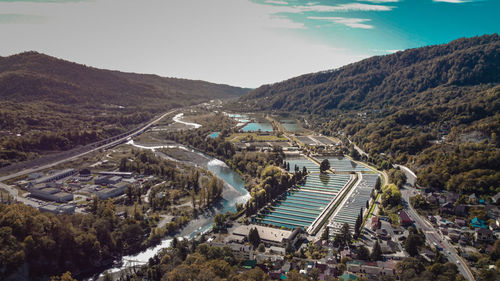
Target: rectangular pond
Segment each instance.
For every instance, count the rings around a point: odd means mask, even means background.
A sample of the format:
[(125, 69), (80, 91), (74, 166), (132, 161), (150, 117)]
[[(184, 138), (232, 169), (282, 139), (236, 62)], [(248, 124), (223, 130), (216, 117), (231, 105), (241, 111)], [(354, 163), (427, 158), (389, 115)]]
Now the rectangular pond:
[(290, 172), (294, 173), (293, 172), (296, 165), (301, 172), (304, 166), (305, 168), (306, 166), (307, 171), (312, 172), (319, 172), (319, 165), (306, 158), (302, 157), (299, 157), (295, 158), (288, 158), (284, 160), (289, 163), (290, 168)]
[(243, 132), (255, 132), (259, 131), (264, 132), (272, 132), (273, 130), (272, 125), (269, 123), (256, 123), (252, 122), (245, 125), (241, 130)]
[(271, 207), (262, 212), (257, 221), (264, 224), (293, 229), (299, 227), (306, 229), (312, 224), (321, 213), (336, 196), (339, 190), (343, 188), (350, 179), (350, 175), (343, 175), (333, 174), (321, 175), (317, 172), (308, 176), (304, 185), (299, 186), (295, 189), (288, 192), (284, 198)]
[[(332, 169), (337, 172), (355, 172), (372, 171), (367, 167), (365, 166), (352, 161), (349, 159), (341, 156), (339, 157), (329, 157), (327, 158), (329, 161), (331, 169)], [(317, 160), (321, 162), (324, 158), (318, 158)]]
[(301, 131), (301, 129), (300, 127), (295, 120), (286, 119), (284, 120), (280, 120), (280, 123), (286, 131), (292, 132)]
[(330, 220), (328, 227), (332, 229), (332, 233), (339, 233), (341, 228), (344, 223), (348, 223), (352, 232), (354, 232), (354, 228), (356, 220), (359, 214), (361, 209), (366, 210), (366, 202), (369, 201), (371, 193), (375, 186), (379, 174), (363, 174), (360, 183), (356, 187), (351, 194), (337, 212), (336, 211)]

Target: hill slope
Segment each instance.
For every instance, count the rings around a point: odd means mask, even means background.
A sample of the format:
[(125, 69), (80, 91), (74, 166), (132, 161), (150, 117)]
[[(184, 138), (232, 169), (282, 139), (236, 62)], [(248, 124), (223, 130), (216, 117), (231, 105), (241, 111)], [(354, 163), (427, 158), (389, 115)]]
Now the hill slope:
[(500, 36), (496, 34), (479, 37), (459, 39), (448, 44), (407, 50), (390, 55), (373, 57), (335, 70), (303, 75), (275, 84), (263, 86), (251, 92), (242, 99), (246, 100), (267, 99), (265, 103), (255, 102), (264, 109), (291, 110), (305, 111), (340, 109), (361, 109), (369, 107), (383, 108), (391, 105), (400, 106), (422, 101), (432, 94), (433, 88), (441, 91), (445, 88), (459, 87), (500, 82)]
[(7, 57), (0, 57), (0, 167), (10, 162), (33, 158), (48, 151), (61, 151), (102, 139), (124, 131), (152, 118), (155, 114), (177, 107), (199, 103), (218, 98), (232, 98), (241, 96), (249, 90), (241, 88), (185, 79), (165, 78), (154, 75), (137, 74), (98, 69), (66, 61), (34, 52), (28, 52)]
[(306, 114), (319, 132), (329, 135), (347, 136), (370, 154), (370, 161), (387, 168), (394, 162), (409, 165), (418, 172), (421, 185), (467, 192), (494, 193), (500, 191), (500, 125), (500, 36), (495, 34), (478, 37), (458, 39), (447, 44), (408, 50), (385, 56), (373, 57), (335, 70), (304, 75), (271, 85), (265, 85), (242, 97), (240, 101), (252, 108)]
[(95, 102), (116, 104), (118, 100), (121, 105), (135, 105), (139, 102), (143, 105), (155, 105), (171, 108), (171, 102), (182, 102), (175, 99), (205, 99), (238, 97), (248, 91), (245, 89), (201, 81), (171, 78), (165, 78), (154, 75), (127, 73), (98, 69), (79, 64), (66, 61), (34, 52), (29, 52), (7, 57), (0, 57), (0, 97), (6, 100), (19, 101), (29, 101), (34, 98), (45, 101), (64, 104), (83, 103), (91, 103)]

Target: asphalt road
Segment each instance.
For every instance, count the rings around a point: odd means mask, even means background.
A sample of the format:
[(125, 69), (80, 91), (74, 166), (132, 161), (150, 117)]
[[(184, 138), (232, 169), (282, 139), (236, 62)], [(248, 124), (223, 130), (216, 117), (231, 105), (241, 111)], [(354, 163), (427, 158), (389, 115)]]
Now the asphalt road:
[(17, 172), (0, 177), (0, 187), (7, 191), (14, 200), (18, 202), (21, 202), (27, 205), (37, 208), (41, 205), (36, 201), (19, 195), (18, 190), (14, 187), (1, 183), (10, 179), (22, 176), (42, 170), (47, 169), (66, 162), (74, 160), (87, 154), (93, 152), (113, 146), (122, 143), (128, 139), (136, 136), (140, 134), (147, 129), (153, 125), (157, 123), (166, 116), (173, 113), (180, 109), (174, 109), (147, 123), (142, 127), (135, 131), (116, 140), (97, 147), (93, 147), (86, 150), (76, 155), (71, 156), (66, 158), (51, 162), (44, 165), (27, 168)]
[(415, 209), (411, 206), (409, 198), (417, 194), (418, 190), (412, 187), (416, 179), (416, 175), (406, 167), (402, 166), (399, 166), (406, 175), (408, 179), (407, 183), (401, 191), (405, 210), (414, 223), (416, 227), (422, 229), (426, 237), (427, 241), (429, 241), (431, 245), (437, 245), (444, 250), (440, 252), (449, 259), (449, 261), (457, 265), (460, 273), (468, 280), (473, 281), (475, 279), (466, 262), (459, 256), (455, 250), (441, 234), (426, 220), (419, 215)]

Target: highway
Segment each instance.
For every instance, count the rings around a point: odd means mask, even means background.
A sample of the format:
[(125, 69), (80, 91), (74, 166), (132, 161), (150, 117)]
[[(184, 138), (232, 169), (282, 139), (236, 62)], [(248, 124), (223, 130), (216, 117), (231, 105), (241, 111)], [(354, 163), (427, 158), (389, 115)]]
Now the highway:
[[(42, 170), (47, 169), (66, 162), (71, 161), (90, 153), (103, 149), (117, 145), (126, 141), (129, 139), (141, 134), (149, 128), (157, 123), (166, 116), (172, 114), (180, 109), (175, 109), (167, 112), (145, 124), (145, 125), (115, 140), (109, 142), (96, 147), (94, 147), (91, 145), (87, 145), (88, 149), (75, 155), (70, 156), (65, 158), (42, 165), (24, 169), (20, 171), (0, 177), (0, 188), (6, 190), (15, 201), (21, 202), (27, 205), (37, 208), (41, 205), (37, 202), (28, 198), (19, 195), (16, 188), (3, 183), (5, 181), (14, 178), (22, 176)], [(103, 141), (99, 141), (98, 143), (103, 143)]]
[(454, 247), (450, 245), (448, 241), (444, 238), (440, 232), (434, 228), (430, 222), (420, 216), (415, 209), (411, 206), (409, 198), (417, 194), (418, 190), (413, 187), (417, 176), (408, 168), (403, 166), (397, 165), (407, 175), (407, 183), (401, 190), (403, 202), (405, 210), (414, 223), (416, 227), (421, 229), (424, 233), (427, 240), (431, 245), (438, 245), (442, 250), (442, 254), (447, 257), (449, 261), (457, 265), (460, 273), (469, 281), (474, 281), (475, 279), (467, 264), (457, 253)]

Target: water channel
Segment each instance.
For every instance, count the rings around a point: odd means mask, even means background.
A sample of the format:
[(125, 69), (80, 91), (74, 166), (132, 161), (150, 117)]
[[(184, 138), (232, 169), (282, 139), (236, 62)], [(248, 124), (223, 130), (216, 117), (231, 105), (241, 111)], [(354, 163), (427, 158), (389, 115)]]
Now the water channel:
[[(200, 234), (205, 233), (212, 228), (213, 220), (214, 216), (218, 213), (235, 212), (237, 203), (244, 203), (249, 200), (250, 196), (249, 192), (245, 188), (245, 184), (240, 175), (227, 166), (224, 162), (200, 152), (178, 144), (174, 144), (155, 146), (147, 146), (135, 144), (133, 140), (126, 143), (142, 149), (150, 149), (162, 157), (172, 160), (174, 160), (160, 152), (154, 150), (161, 148), (174, 148), (181, 149), (186, 153), (190, 154), (192, 162), (184, 161), (177, 161), (189, 165), (196, 166), (200, 166), (212, 172), (224, 182), (224, 188), (221, 199), (218, 204), (186, 225), (176, 236), (181, 239), (191, 239)], [(107, 270), (112, 273), (124, 271), (133, 266), (147, 263), (149, 259), (155, 255), (162, 249), (169, 246), (173, 237), (168, 236), (162, 239), (161, 243), (142, 252), (135, 254), (122, 257), (123, 264)]]

